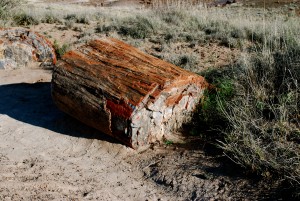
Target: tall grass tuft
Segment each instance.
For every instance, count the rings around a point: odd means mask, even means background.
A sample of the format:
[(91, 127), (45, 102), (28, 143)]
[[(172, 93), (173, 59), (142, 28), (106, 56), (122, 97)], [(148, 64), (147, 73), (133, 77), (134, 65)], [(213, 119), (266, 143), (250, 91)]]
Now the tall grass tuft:
[[(225, 99), (221, 92), (227, 90), (220, 86), (220, 83), (215, 86), (220, 90), (216, 93), (209, 93), (200, 113), (200, 117), (210, 114), (207, 124), (211, 128), (216, 127), (215, 122), (210, 120), (216, 117), (222, 119), (219, 130), (222, 135), (219, 138), (219, 147), (223, 150), (225, 154), (235, 162), (248, 169), (267, 177), (271, 176), (289, 181), (297, 186), (300, 184), (300, 89), (299, 85), (300, 77), (300, 42), (297, 35), (299, 32), (299, 25), (291, 27), (292, 22), (274, 25), (271, 20), (265, 24), (266, 30), (261, 27), (248, 33), (248, 39), (253, 45), (244, 51), (239, 61), (230, 68), (230, 73), (219, 74), (224, 81), (221, 83), (231, 82), (234, 90), (229, 99)], [(212, 104), (208, 111), (206, 106)], [(212, 79), (212, 75), (208, 75), (208, 79)]]
[(240, 72), (234, 81), (236, 93), (232, 100), (225, 103), (221, 103), (222, 108), (222, 112), (232, 128), (225, 133), (225, 141), (221, 142), (220, 146), (231, 159), (237, 163), (260, 173), (265, 176), (269, 176), (272, 174), (282, 177), (299, 184), (300, 180), (300, 90), (299, 86), (300, 74), (300, 49), (280, 53), (276, 52), (264, 55), (258, 54), (244, 59), (240, 66)]

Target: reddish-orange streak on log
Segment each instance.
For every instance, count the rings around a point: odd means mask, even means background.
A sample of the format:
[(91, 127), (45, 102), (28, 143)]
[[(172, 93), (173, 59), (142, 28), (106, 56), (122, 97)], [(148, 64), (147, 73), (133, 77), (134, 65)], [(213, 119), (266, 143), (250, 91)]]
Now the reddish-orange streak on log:
[(107, 100), (106, 105), (106, 106), (110, 111), (113, 115), (124, 118), (125, 119), (129, 119), (133, 111), (133, 109), (123, 101), (120, 103), (115, 103), (115, 102), (111, 100)]

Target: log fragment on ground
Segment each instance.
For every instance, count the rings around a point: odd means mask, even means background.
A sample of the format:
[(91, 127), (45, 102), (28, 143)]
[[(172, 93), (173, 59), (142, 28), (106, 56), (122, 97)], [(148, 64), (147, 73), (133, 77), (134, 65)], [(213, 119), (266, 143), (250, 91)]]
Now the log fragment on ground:
[(189, 120), (194, 109), (202, 96), (207, 84), (203, 77), (197, 75), (154, 57), (146, 54), (133, 47), (115, 39), (102, 39), (92, 41), (88, 44), (67, 53), (63, 57), (57, 64), (54, 70), (52, 81), (52, 97), (57, 106), (63, 111), (83, 122), (95, 128), (120, 140), (126, 144), (134, 148), (145, 145), (157, 140), (161, 140), (164, 136), (168, 137), (185, 122)]
[(44, 37), (34, 32), (27, 29), (21, 28), (7, 28), (5, 29), (0, 29), (0, 69), (13, 69), (22, 68), (26, 67), (35, 62), (39, 62), (44, 65), (51, 65), (56, 63), (56, 58), (55, 51), (50, 41), (49, 41)]

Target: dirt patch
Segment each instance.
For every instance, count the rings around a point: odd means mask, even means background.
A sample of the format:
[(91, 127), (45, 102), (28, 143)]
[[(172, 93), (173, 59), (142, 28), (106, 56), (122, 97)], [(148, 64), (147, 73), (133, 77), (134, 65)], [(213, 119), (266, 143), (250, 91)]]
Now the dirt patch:
[[(2, 95), (0, 102), (0, 133), (1, 137), (0, 148), (0, 200), (42, 200), (61, 199), (86, 200), (90, 199), (109, 200), (142, 200), (146, 199), (155, 200), (159, 199), (174, 200), (174, 196), (167, 194), (153, 182), (143, 179), (143, 172), (137, 168), (127, 163), (124, 159), (131, 155), (135, 154), (133, 150), (124, 146), (95, 130), (91, 129), (62, 113), (56, 108), (51, 100), (50, 87), (51, 72), (47, 71), (24, 70), (21, 74), (14, 71), (0, 71), (1, 78), (0, 91)], [(42, 77), (44, 82), (39, 82)]]

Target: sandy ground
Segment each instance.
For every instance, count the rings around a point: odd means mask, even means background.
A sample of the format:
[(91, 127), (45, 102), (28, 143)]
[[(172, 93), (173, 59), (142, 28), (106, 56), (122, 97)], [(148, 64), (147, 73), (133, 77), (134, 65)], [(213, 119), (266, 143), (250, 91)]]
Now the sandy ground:
[(135, 167), (125, 162), (124, 158), (134, 154), (134, 151), (120, 144), (98, 132), (85, 126), (56, 109), (51, 100), (50, 89), (50, 82), (51, 73), (43, 70), (18, 70), (16, 71), (0, 71), (0, 139), (0, 200), (44, 200), (55, 199), (59, 200), (67, 198), (71, 200), (87, 200), (91, 199), (104, 200), (159, 200), (176, 200), (172, 196), (162, 192), (153, 182), (144, 180), (142, 172)]

